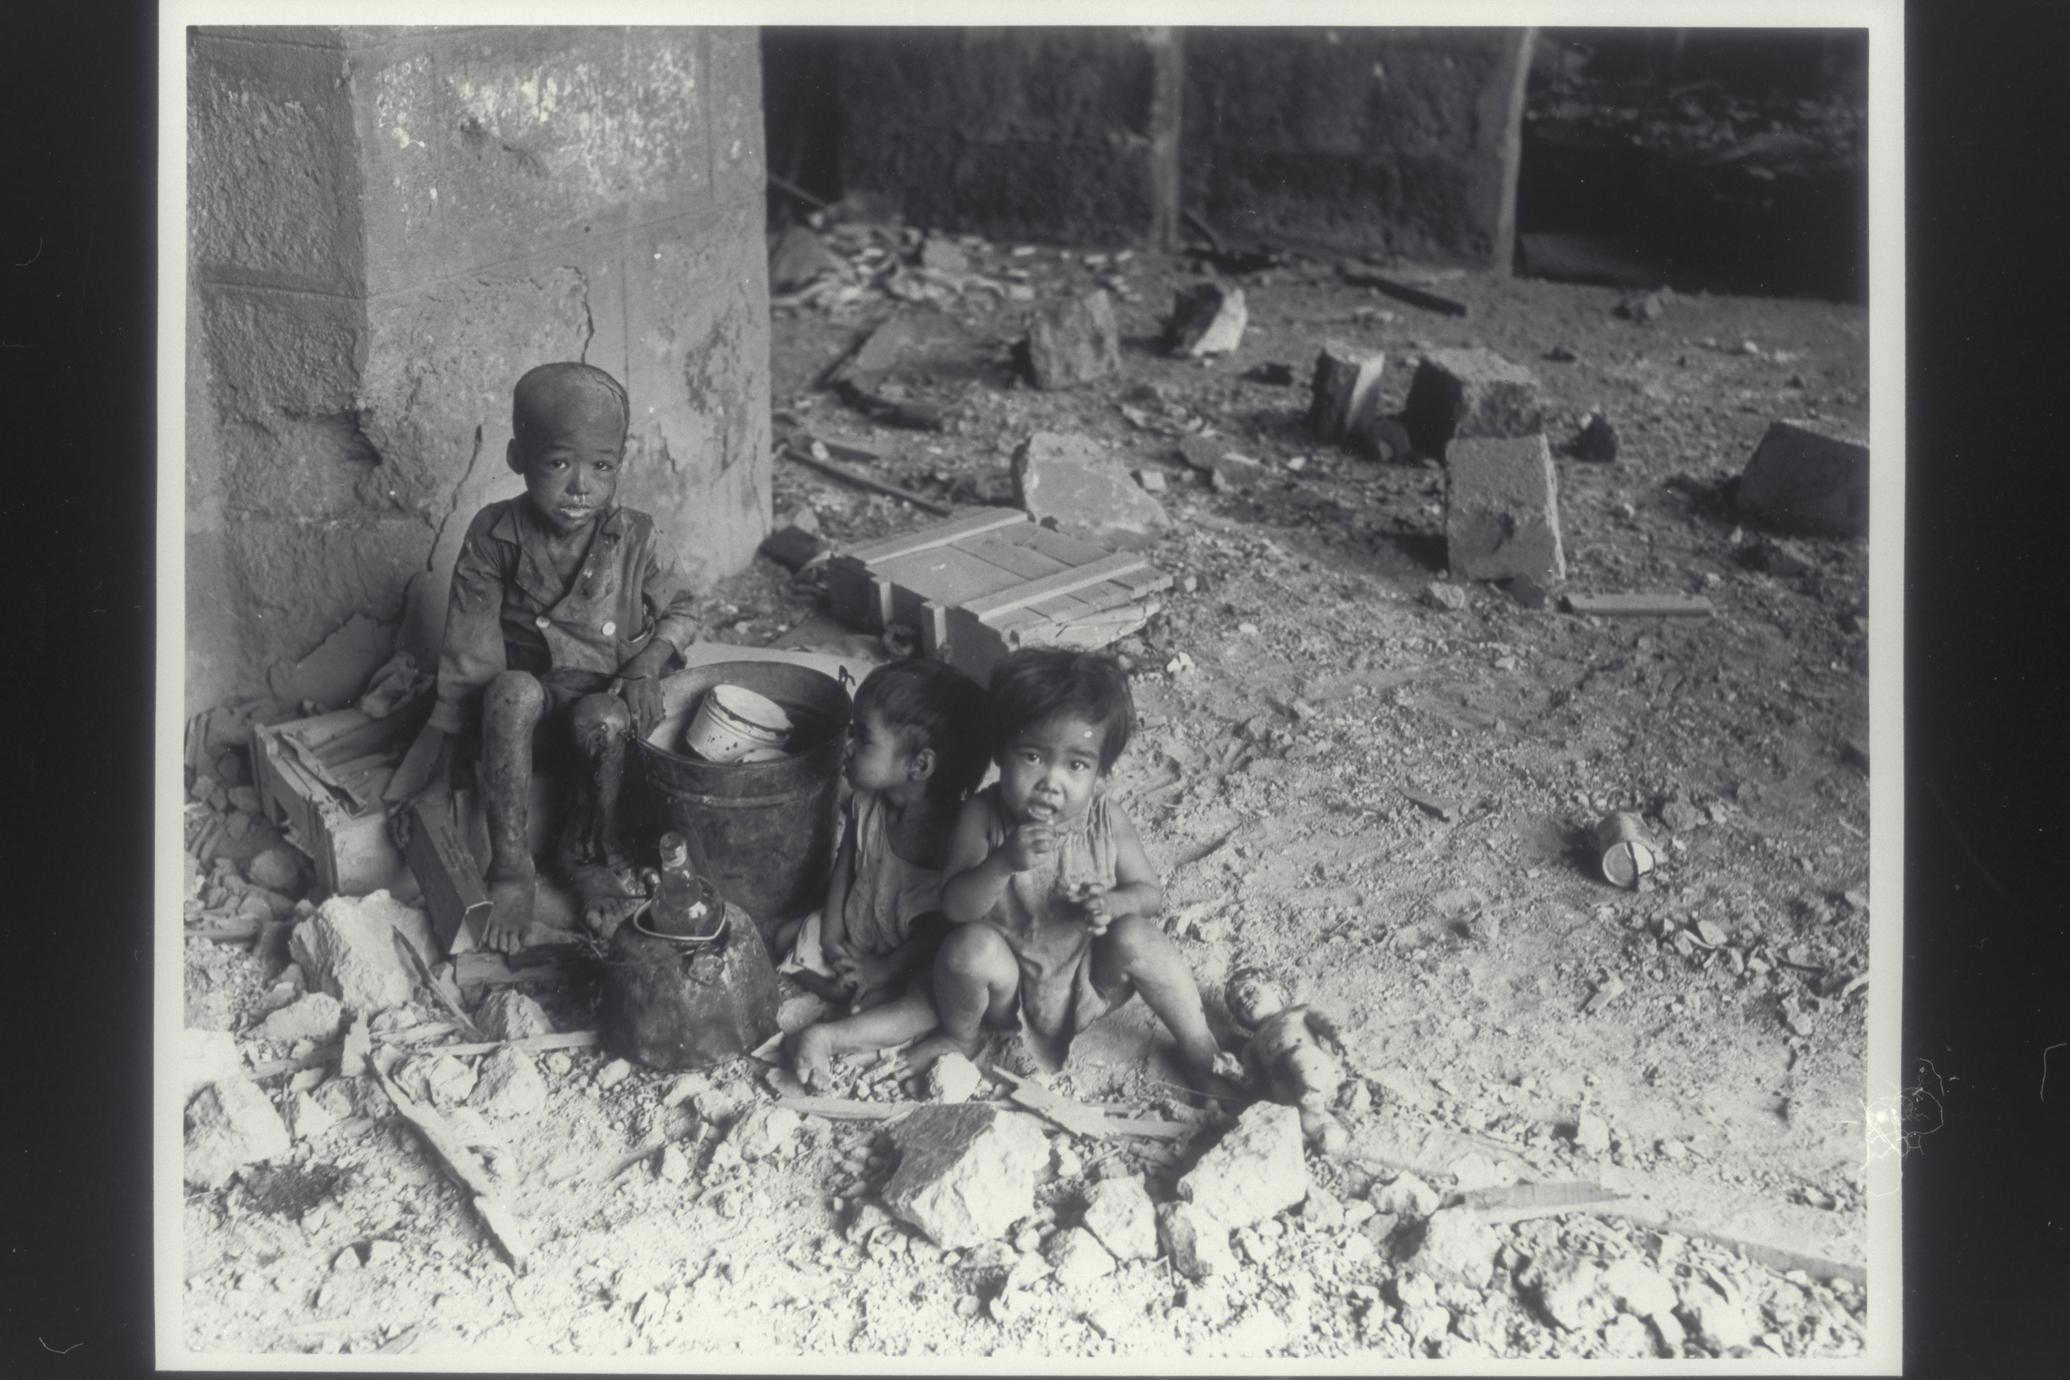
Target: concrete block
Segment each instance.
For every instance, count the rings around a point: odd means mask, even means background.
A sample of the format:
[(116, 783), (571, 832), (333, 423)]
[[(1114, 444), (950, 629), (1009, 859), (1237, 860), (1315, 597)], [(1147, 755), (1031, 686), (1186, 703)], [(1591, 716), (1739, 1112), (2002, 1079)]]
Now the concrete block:
[(966, 1104), (922, 1107), (901, 1120), (891, 1133), (902, 1157), (883, 1194), (885, 1207), (945, 1249), (967, 1249), (1004, 1234), (1012, 1223), (1030, 1212), (1038, 1175), (1049, 1161), (1048, 1146), (1039, 1122), (1025, 1114)]
[(1092, 439), (1072, 434), (1037, 432), (1021, 445), (1012, 458), (1015, 503), (1036, 519), (1069, 534), (1122, 550), (1148, 549), (1169, 521), (1158, 501), (1131, 482), (1127, 473)]
[(1326, 443), (1341, 443), (1370, 432), (1378, 402), (1378, 387), (1385, 364), (1384, 354), (1367, 354), (1355, 347), (1327, 341), (1317, 356), (1311, 383), (1311, 400), (1307, 423), (1312, 434)]
[(1084, 1224), (1114, 1256), (1122, 1260), (1155, 1258), (1157, 1248), (1156, 1208), (1142, 1179), (1137, 1176), (1102, 1180), (1088, 1192)]
[(480, 1062), (470, 1101), (489, 1116), (505, 1119), (531, 1115), (543, 1110), (548, 1100), (548, 1090), (533, 1061), (524, 1051), (506, 1047), (491, 1053)]
[(545, 1010), (530, 996), (511, 988), (499, 988), (484, 999), (472, 1016), (477, 1025), (490, 1039), (512, 1041), (554, 1033), (555, 1027)]
[(210, 1084), (195, 1095), (186, 1108), (183, 1177), (190, 1187), (219, 1188), (246, 1165), (288, 1154), (293, 1142), (283, 1121), (264, 1092), (248, 1080), (237, 1078)]
[(1442, 459), (1448, 457), (1447, 444), (1457, 437), (1520, 437), (1543, 431), (1546, 419), (1534, 374), (1485, 348), (1434, 350), (1417, 366), (1400, 419), (1419, 452)]
[(1495, 1256), (1502, 1242), (1470, 1208), (1446, 1208), (1431, 1214), (1407, 1262), (1414, 1268), (1437, 1279), (1478, 1288), (1485, 1287), (1493, 1275)]
[(1230, 353), (1238, 348), (1248, 321), (1247, 306), (1242, 288), (1216, 282), (1204, 282), (1185, 287), (1175, 294), (1174, 306), (1166, 330), (1166, 349), (1175, 356), (1197, 358)]
[(297, 926), (290, 937), (290, 956), (303, 970), (312, 987), (339, 999), (349, 1011), (367, 1016), (411, 1000), (416, 976), (395, 949), (393, 936), (400, 933), (429, 964), (437, 953), (427, 917), (420, 911), (400, 903), (383, 890), (363, 898), (335, 897), (325, 902), (313, 917)]
[(1056, 304), (1038, 312), (1030, 322), (1028, 340), (1029, 363), (1035, 386), (1047, 390), (1068, 388), (1116, 374), (1120, 369), (1119, 338), (1110, 296), (1102, 289)]
[(1449, 454), (1446, 527), (1448, 567), (1455, 578), (1495, 580), (1523, 575), (1547, 585), (1564, 581), (1565, 569), (1558, 514), (1556, 477), (1549, 448), (1543, 434), (1519, 440), (1474, 439), (1453, 442)]
[(1169, 1202), (1157, 1205), (1156, 1220), (1160, 1245), (1173, 1268), (1186, 1278), (1196, 1281), (1227, 1277), (1236, 1271), (1236, 1260), (1230, 1245), (1230, 1229), (1206, 1209), (1191, 1202)]
[(1736, 504), (1742, 512), (1766, 526), (1785, 532), (1859, 537), (1868, 535), (1869, 453), (1865, 438), (1817, 421), (1785, 420), (1771, 423), (1740, 479)]
[(197, 35), (189, 38), (188, 143), (189, 240), (192, 271), (197, 282), (238, 282), (329, 293), (351, 293), (361, 281), (363, 234), (359, 213), (357, 151), (350, 99), (343, 87), (345, 54), (335, 49)]
[(1231, 1129), (1178, 1182), (1178, 1195), (1233, 1229), (1250, 1226), (1302, 1201), (1310, 1189), (1298, 1114), (1293, 1108), (1260, 1102), (1245, 1110)]

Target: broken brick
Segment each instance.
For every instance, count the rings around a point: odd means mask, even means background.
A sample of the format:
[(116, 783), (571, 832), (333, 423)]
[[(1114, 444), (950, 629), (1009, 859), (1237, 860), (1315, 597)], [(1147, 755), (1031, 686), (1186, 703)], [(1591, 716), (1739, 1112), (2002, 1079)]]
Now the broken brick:
[(1857, 537), (1868, 534), (1869, 452), (1866, 441), (1810, 420), (1785, 420), (1772, 423), (1738, 482), (1737, 505), (1740, 511), (1775, 529), (1788, 532)]
[(1415, 373), (1400, 417), (1418, 453), (1448, 459), (1448, 447), (1455, 437), (1520, 438), (1544, 431), (1545, 419), (1535, 374), (1486, 348), (1433, 350), (1422, 360)]
[(1119, 336), (1110, 296), (1102, 289), (1040, 311), (1031, 323), (1027, 339), (1029, 368), (1036, 386), (1045, 390), (1069, 388), (1120, 372)]
[(1197, 358), (1230, 353), (1237, 348), (1247, 324), (1247, 309), (1243, 289), (1214, 282), (1202, 282), (1185, 288), (1176, 293), (1172, 315), (1166, 328), (1165, 345), (1174, 356)]
[(1446, 524), (1448, 566), (1454, 578), (1493, 579), (1527, 576), (1542, 583), (1557, 583), (1565, 578), (1553, 461), (1543, 434), (1520, 439), (1463, 439), (1453, 444), (1449, 458)]

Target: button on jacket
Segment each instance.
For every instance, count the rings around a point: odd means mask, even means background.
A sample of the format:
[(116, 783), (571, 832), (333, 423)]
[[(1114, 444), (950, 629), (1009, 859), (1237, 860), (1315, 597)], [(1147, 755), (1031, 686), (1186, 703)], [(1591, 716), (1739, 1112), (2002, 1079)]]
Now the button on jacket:
[(453, 572), (432, 723), (450, 734), (468, 730), (479, 717), (481, 691), (505, 669), (552, 670), (572, 669), (612, 674), (658, 635), (680, 652), (694, 641), (698, 628), (691, 615), (692, 596), (679, 564), (657, 544), (652, 518), (635, 510), (615, 506), (597, 520), (583, 564), (564, 589), (547, 556), (549, 534), (522, 496), (486, 505), (470, 525)]

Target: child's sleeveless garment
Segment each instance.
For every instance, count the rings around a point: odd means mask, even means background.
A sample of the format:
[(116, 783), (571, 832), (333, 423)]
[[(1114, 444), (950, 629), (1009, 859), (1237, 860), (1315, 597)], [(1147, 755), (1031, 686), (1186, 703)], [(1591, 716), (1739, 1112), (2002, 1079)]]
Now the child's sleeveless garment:
[[(1031, 1054), (1042, 1068), (1053, 1071), (1062, 1065), (1073, 1037), (1116, 1004), (1113, 993), (1102, 994), (1093, 982), (1091, 972), (1092, 939), (1070, 897), (1073, 888), (1088, 881), (1105, 890), (1116, 885), (1116, 853), (1105, 792), (1097, 794), (1077, 828), (1057, 835), (1057, 847), (1028, 871), (1013, 874), (984, 921), (1003, 932), (1021, 967), (1019, 1006), (1022, 1034)], [(987, 805), (987, 843), (995, 851), (1003, 844), (1014, 823), (1003, 813), (996, 783), (980, 794)]]
[(852, 945), (866, 953), (882, 956), (906, 941), (915, 918), (942, 908), (943, 871), (917, 865), (898, 856), (892, 848), (889, 825), (880, 793), (857, 791), (850, 796), (850, 808), (856, 842), (850, 886), (843, 908), (844, 929)]

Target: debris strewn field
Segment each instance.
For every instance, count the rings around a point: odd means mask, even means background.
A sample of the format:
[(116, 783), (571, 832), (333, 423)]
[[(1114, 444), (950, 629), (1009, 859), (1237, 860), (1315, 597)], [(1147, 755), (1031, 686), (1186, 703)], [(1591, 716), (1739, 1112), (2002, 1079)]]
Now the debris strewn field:
[[(1869, 923), (1865, 547), (1852, 539), (1768, 534), (1740, 520), (1733, 486), (1775, 420), (1859, 430), (1867, 415), (1867, 313), (1842, 304), (1677, 295), (1620, 315), (1627, 292), (1390, 266), (1388, 278), (1465, 305), (1464, 316), (1426, 310), (1298, 258), (1237, 277), (1245, 317), (1203, 357), (1170, 347), (1172, 306), (1202, 275), (1179, 257), (1012, 247), (850, 224), (814, 253), (797, 238), (773, 330), (778, 431), (850, 437), (827, 461), (948, 507), (1013, 500), (1012, 458), (1037, 432), (1079, 438), (1163, 508), (1150, 551), (1176, 582), (1146, 625), (1120, 642), (1144, 724), (1115, 781), (1165, 877), (1166, 914), (1221, 1026), (1224, 976), (1258, 964), (1337, 1021), (1350, 1067), (1344, 1156), (1302, 1156), (1308, 1191), (1288, 1205), (1243, 1179), (1280, 1132), (1265, 1126), (1195, 1167), (1227, 1122), (1182, 1088), (1164, 1037), (1138, 1003), (1087, 1033), (1043, 1110), (1002, 1071), (948, 1112), (978, 1147), (991, 1189), (1022, 1196), (1005, 1222), (917, 1228), (925, 1192), (899, 1131), (930, 1091), (880, 1059), (843, 1065), (830, 1104), (795, 1103), (779, 1069), (753, 1059), (682, 1077), (627, 1066), (574, 1035), (597, 1024), (580, 978), (460, 989), (473, 1033), (405, 965), (352, 967), (360, 1027), (327, 987), (310, 871), (258, 816), (232, 724), (216, 722), (194, 750), (186, 1026), (232, 1039), (191, 1035), (204, 1166), (186, 1201), (186, 1340), (199, 1351), (623, 1356), (1488, 1357), (1849, 1356), (1864, 1346), (1862, 1104)], [(1421, 357), (1478, 346), (1534, 374), (1555, 471), (1566, 584), (1461, 582), (1446, 573), (1446, 480), (1397, 423)], [(901, 500), (776, 459), (775, 518), (840, 546), (937, 520)], [(1110, 300), (1120, 368), (1043, 389), (1016, 353), (1035, 311), (1099, 291)], [(710, 637), (773, 642), (818, 614), (817, 573), (763, 560), (705, 600)], [(357, 1034), (413, 1103), (436, 1110), (530, 1244), (522, 1269), (373, 1078), (331, 1076)], [(1357, 444), (1324, 444), (1310, 429), (1309, 377), (1326, 342), (1356, 361), (1385, 356)], [(1589, 831), (1610, 811), (1637, 813), (1659, 854), (1643, 889), (1614, 888), (1593, 869)], [(895, 315), (903, 339), (868, 362), (866, 403), (818, 381), (859, 335)], [(1593, 616), (1563, 611), (1560, 595), (1644, 595), (1710, 616)], [(1570, 453), (1594, 417), (1615, 431), (1608, 461)], [(1600, 1190), (1578, 1206), (1523, 1190), (1562, 1183)], [(1255, 1220), (1229, 1224), (1203, 1203), (1256, 1205)]]

